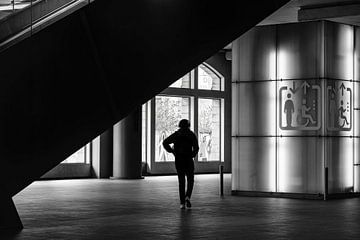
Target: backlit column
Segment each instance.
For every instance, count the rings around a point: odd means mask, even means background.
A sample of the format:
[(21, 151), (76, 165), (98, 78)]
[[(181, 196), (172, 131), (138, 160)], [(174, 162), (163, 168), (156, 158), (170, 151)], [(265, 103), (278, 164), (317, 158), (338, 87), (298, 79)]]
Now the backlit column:
[(141, 159), (141, 107), (138, 107), (125, 118), (115, 125), (113, 129), (113, 178), (130, 179), (137, 179), (142, 178), (141, 175), (142, 162)]

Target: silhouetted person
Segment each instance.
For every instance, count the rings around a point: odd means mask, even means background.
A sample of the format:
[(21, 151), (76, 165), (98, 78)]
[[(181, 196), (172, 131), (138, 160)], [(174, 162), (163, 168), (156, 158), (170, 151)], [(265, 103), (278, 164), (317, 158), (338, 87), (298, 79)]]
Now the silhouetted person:
[[(199, 150), (198, 141), (196, 135), (189, 129), (190, 125), (189, 121), (186, 119), (182, 119), (179, 123), (179, 129), (164, 140), (163, 143), (164, 148), (170, 153), (173, 153), (175, 157), (175, 164), (178, 176), (179, 187), (180, 203), (180, 208), (184, 209), (186, 203), (186, 207), (191, 208), (190, 200), (193, 188), (194, 182), (194, 164), (193, 159), (197, 154)], [(187, 190), (185, 194), (185, 175), (187, 179)], [(173, 143), (173, 147), (169, 146)]]

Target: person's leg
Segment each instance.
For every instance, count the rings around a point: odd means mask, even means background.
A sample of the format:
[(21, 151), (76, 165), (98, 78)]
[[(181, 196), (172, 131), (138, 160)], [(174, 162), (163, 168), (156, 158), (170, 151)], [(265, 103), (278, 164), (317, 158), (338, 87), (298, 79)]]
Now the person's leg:
[(186, 170), (187, 182), (187, 188), (186, 195), (184, 195), (190, 199), (192, 194), (194, 183), (194, 164), (192, 161), (190, 165), (189, 163), (189, 167), (188, 165)]
[(177, 168), (178, 179), (179, 189), (180, 204), (185, 204), (185, 172), (181, 169)]

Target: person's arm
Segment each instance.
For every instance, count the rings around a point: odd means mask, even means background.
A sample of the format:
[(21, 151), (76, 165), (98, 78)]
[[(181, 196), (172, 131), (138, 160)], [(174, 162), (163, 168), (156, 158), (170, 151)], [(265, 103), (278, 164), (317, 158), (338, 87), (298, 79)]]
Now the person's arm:
[(174, 143), (175, 135), (175, 133), (172, 134), (163, 141), (163, 143), (162, 143), (165, 150), (170, 153), (174, 153), (174, 149), (169, 145), (173, 143)]
[(199, 150), (198, 140), (195, 134), (193, 134), (193, 140), (192, 147), (193, 145), (192, 157), (194, 157), (198, 154)]

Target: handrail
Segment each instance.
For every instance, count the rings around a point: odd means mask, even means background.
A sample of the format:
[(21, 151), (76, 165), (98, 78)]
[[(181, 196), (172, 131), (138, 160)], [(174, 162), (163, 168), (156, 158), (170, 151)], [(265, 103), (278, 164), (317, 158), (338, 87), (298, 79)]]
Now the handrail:
[[(13, 13), (0, 19), (0, 52), (25, 38), (29, 37), (40, 28), (43, 28), (66, 16), (74, 11), (87, 5), (95, 0), (26, 0), (28, 6), (21, 8), (23, 9), (13, 11)], [(0, 15), (4, 11), (0, 11)]]

